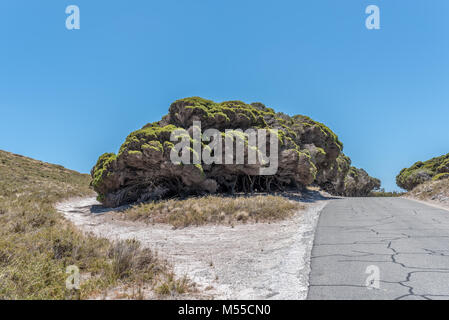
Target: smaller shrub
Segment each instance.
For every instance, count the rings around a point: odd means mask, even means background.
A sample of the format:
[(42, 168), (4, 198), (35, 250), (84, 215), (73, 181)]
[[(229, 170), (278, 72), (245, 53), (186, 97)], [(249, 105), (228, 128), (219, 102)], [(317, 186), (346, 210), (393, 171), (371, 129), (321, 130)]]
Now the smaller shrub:
[(140, 248), (140, 243), (134, 240), (121, 240), (114, 243), (109, 250), (109, 256), (112, 260), (113, 271), (116, 278), (121, 279), (128, 277), (132, 271), (135, 267), (136, 257)]
[[(444, 173), (445, 174), (449, 173), (449, 154), (448, 154), (433, 158), (424, 162), (420, 161), (414, 163), (411, 167), (402, 169), (396, 178), (396, 182), (398, 186), (406, 190), (410, 191), (419, 185), (431, 180), (435, 181), (441, 178), (445, 179)], [(441, 173), (444, 176), (440, 176)]]
[(191, 289), (192, 285), (192, 283), (188, 280), (187, 276), (180, 279), (176, 279), (173, 273), (172, 273), (167, 276), (167, 277), (164, 282), (163, 282), (158, 286), (155, 288), (155, 292), (160, 295), (166, 295), (183, 294), (187, 292)]

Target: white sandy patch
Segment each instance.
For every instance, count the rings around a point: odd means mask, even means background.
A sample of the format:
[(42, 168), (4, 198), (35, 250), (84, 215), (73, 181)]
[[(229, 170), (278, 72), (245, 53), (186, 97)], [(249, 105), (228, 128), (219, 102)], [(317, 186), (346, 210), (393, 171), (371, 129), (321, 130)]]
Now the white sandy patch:
[(159, 255), (173, 264), (175, 273), (179, 276), (186, 275), (197, 284), (200, 290), (205, 290), (216, 299), (305, 299), (307, 295), (310, 258), (314, 233), (319, 214), (326, 203), (322, 200), (318, 200), (312, 204), (307, 204), (306, 210), (298, 212), (290, 219), (275, 223), (239, 224), (233, 227), (220, 225), (193, 227), (173, 230), (171, 226), (162, 224), (149, 225), (139, 222), (124, 221), (111, 218), (107, 213), (111, 209), (101, 209), (95, 198), (76, 198), (56, 204), (56, 209), (82, 230), (111, 240), (124, 239), (137, 239), (145, 246), (157, 251)]

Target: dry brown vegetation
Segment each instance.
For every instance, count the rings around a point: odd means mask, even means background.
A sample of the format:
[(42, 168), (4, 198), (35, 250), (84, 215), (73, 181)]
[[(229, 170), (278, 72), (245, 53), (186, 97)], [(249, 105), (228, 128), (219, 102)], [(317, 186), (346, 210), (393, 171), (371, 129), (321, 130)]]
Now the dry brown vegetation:
[(407, 194), (407, 196), (424, 201), (428, 201), (440, 204), (449, 208), (449, 179), (442, 179), (444, 180), (429, 181), (419, 185)]
[(269, 195), (241, 196), (232, 197), (216, 196), (209, 195), (204, 197), (190, 198), (184, 200), (174, 199), (156, 202), (147, 203), (133, 206), (122, 213), (121, 216), (126, 219), (144, 221), (148, 223), (165, 223), (173, 225), (175, 228), (208, 224), (226, 224), (230, 225), (241, 222), (266, 222), (277, 221), (289, 217), (297, 210), (303, 209), (304, 205), (290, 200), (286, 197)]
[(68, 197), (92, 195), (93, 191), (89, 187), (90, 177), (64, 168), (6, 152), (0, 150), (0, 299), (62, 299), (71, 297), (73, 293), (65, 289), (66, 267), (70, 265), (77, 265), (81, 272), (81, 298), (89, 298), (103, 293), (109, 289), (120, 286), (148, 287), (160, 294), (184, 293), (191, 285), (184, 279), (176, 279), (169, 265), (162, 261), (149, 249), (141, 248), (139, 243), (134, 241), (121, 241), (113, 243), (103, 239), (81, 233), (55, 211), (53, 206), (56, 202)]

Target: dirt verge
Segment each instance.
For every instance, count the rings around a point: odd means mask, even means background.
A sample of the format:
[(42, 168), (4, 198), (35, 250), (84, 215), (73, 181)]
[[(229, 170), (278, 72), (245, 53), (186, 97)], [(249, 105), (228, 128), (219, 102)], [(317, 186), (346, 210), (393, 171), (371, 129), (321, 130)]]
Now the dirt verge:
[(141, 242), (143, 246), (155, 250), (164, 258), (173, 264), (175, 272), (178, 276), (186, 275), (197, 284), (198, 288), (217, 299), (305, 299), (307, 293), (310, 256), (315, 228), (320, 211), (326, 204), (325, 197), (317, 193), (305, 199), (297, 200), (307, 203), (306, 210), (297, 212), (292, 218), (279, 222), (267, 223), (240, 224), (233, 227), (221, 225), (193, 227), (173, 230), (171, 226), (163, 224), (148, 225), (143, 223), (114, 219), (114, 215), (108, 215), (111, 209), (102, 208), (94, 198), (75, 198), (57, 204), (55, 208), (82, 230), (111, 240), (124, 239), (135, 239)]

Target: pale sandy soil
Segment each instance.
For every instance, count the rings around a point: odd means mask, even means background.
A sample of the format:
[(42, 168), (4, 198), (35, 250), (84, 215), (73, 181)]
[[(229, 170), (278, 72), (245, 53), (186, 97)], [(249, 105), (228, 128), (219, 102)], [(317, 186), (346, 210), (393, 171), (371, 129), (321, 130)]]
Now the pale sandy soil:
[(429, 181), (420, 185), (416, 187), (411, 191), (407, 193), (404, 197), (410, 199), (425, 203), (433, 206), (448, 210), (449, 208), (449, 180), (440, 180), (438, 181)]
[(122, 221), (107, 213), (112, 209), (102, 208), (94, 198), (75, 198), (57, 204), (56, 209), (82, 230), (111, 240), (122, 239), (137, 239), (145, 246), (157, 251), (159, 255), (168, 260), (174, 267), (175, 274), (181, 277), (185, 275), (196, 283), (198, 289), (214, 299), (303, 299), (307, 296), (308, 280), (310, 269), (310, 256), (315, 228), (319, 213), (327, 203), (321, 195), (310, 196), (305, 210), (298, 212), (290, 219), (275, 223), (239, 224), (233, 227), (221, 225), (190, 227), (173, 230), (171, 226), (162, 224), (148, 225), (141, 222)]

